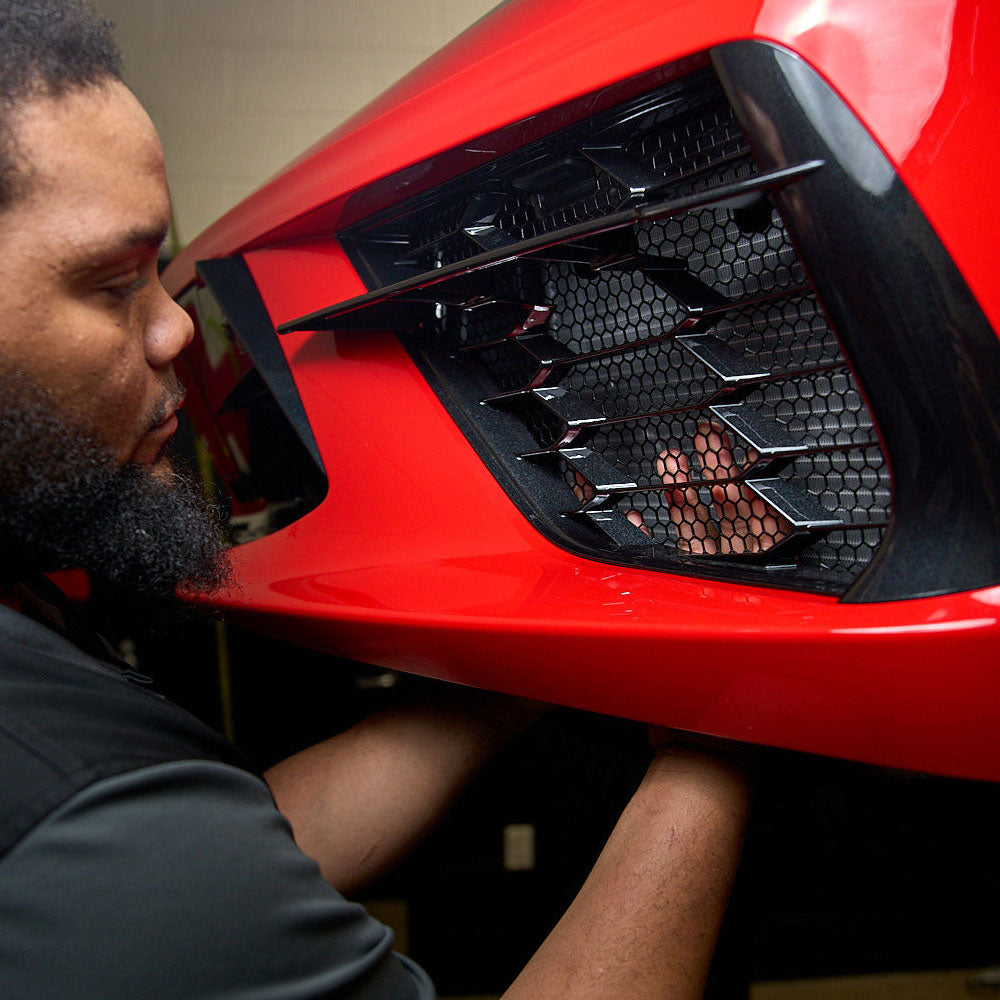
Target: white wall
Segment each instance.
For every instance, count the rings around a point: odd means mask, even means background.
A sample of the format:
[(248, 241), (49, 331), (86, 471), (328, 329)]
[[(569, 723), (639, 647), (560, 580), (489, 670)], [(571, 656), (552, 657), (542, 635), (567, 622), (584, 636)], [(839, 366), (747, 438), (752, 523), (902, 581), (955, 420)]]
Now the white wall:
[(495, 5), (496, 0), (93, 0), (95, 6), (116, 23), (128, 83), (152, 115), (163, 139), (180, 241), (184, 244), (264, 180)]

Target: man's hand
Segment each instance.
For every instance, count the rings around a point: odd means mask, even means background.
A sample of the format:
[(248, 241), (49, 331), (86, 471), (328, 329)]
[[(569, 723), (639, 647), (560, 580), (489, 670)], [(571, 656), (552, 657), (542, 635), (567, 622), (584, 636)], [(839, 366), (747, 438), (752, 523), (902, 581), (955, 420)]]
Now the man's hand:
[[(771, 512), (763, 500), (744, 484), (734, 480), (744, 471), (734, 460), (732, 444), (724, 428), (718, 423), (705, 421), (699, 424), (693, 440), (695, 454), (701, 467), (701, 481), (717, 482), (711, 487), (712, 503), (707, 505), (700, 497), (698, 486), (692, 485), (692, 471), (689, 455), (678, 449), (663, 449), (656, 458), (656, 473), (665, 486), (671, 520), (676, 530), (678, 551), (692, 555), (742, 555), (767, 551), (791, 533), (792, 525), (784, 518)], [(578, 471), (574, 476), (573, 493), (579, 501), (586, 502), (594, 496), (594, 490)], [(626, 518), (643, 533), (652, 538), (652, 533), (639, 510), (633, 508), (625, 512)], [(754, 449), (747, 448), (747, 464), (752, 465), (760, 457)]]
[[(744, 470), (735, 462), (730, 438), (720, 424), (705, 421), (699, 424), (694, 440), (694, 452), (701, 468), (702, 481), (717, 482), (711, 488), (712, 504), (704, 503), (693, 481), (689, 455), (678, 449), (663, 449), (656, 459), (656, 473), (665, 486), (671, 520), (675, 527), (679, 552), (692, 555), (742, 555), (767, 551), (790, 534), (793, 528), (787, 520), (771, 512), (763, 500), (744, 484), (733, 480)], [(645, 534), (652, 535), (639, 510), (631, 509), (624, 516)], [(747, 464), (752, 465), (760, 456), (750, 447), (747, 451)], [(582, 481), (573, 489), (581, 500)]]
[[(659, 453), (656, 470), (664, 484), (673, 487), (668, 492), (671, 519), (677, 529), (678, 548), (693, 555), (739, 555), (766, 551), (789, 534), (793, 528), (785, 519), (770, 512), (766, 504), (744, 484), (731, 481), (743, 471), (735, 462), (729, 437), (720, 424), (702, 422), (694, 439), (695, 451), (701, 466), (703, 479), (721, 483), (711, 487), (712, 509), (700, 499), (697, 487), (686, 485), (692, 481), (690, 459), (682, 452), (670, 448)], [(759, 454), (751, 448), (746, 453), (750, 465), (757, 460)]]

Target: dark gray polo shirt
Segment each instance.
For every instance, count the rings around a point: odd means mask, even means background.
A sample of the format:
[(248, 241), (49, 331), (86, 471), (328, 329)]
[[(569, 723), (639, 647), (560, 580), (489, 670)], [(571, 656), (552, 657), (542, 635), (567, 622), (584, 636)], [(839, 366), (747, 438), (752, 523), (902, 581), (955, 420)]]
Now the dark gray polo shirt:
[(0, 995), (6, 1000), (167, 1000), (301, 1000), (332, 997), (356, 1000), (415, 1000), (435, 996), (429, 980), (419, 968), (392, 952), (392, 932), (334, 891), (295, 843), (262, 778), (243, 768), (215, 733), (163, 698), (130, 683), (120, 671), (86, 654), (51, 629), (0, 606)]

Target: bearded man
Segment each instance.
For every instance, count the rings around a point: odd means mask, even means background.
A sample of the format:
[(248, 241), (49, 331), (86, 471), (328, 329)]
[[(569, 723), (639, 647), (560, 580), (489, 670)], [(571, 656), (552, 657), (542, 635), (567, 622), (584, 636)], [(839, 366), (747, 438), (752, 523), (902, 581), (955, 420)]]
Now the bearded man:
[[(160, 144), (149, 117), (123, 83), (109, 25), (75, 0), (0, 0), (0, 295), (4, 307), (0, 324), (0, 994), (8, 1000), (48, 998), (408, 998), (434, 995), (425, 973), (391, 951), (391, 933), (342, 896), (382, 871), (425, 831), (492, 751), (533, 716), (535, 708), (472, 693), (444, 696), (438, 705), (394, 708), (259, 775), (241, 753), (193, 717), (140, 684), (43, 574), (59, 567), (82, 566), (134, 615), (164, 606), (180, 584), (210, 591), (226, 582), (224, 547), (198, 490), (175, 472), (167, 453), (183, 397), (171, 364), (193, 336), (191, 322), (158, 281), (157, 251), (169, 227), (170, 205)], [(506, 994), (510, 998), (696, 997), (700, 995), (739, 850), (747, 798), (741, 771), (720, 756), (663, 743), (581, 893)]]

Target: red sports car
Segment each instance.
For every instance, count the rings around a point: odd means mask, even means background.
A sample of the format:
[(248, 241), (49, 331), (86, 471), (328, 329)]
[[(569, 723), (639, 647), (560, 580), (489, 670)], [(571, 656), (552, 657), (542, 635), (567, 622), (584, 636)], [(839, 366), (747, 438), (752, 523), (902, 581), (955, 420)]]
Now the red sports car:
[(1000, 290), (994, 272), (1000, 209), (990, 165), (1000, 129), (1000, 5), (964, 0), (888, 3), (812, 0), (511, 0), (489, 15), (221, 219), (172, 263), (165, 280), (201, 330), (184, 361), (190, 413), (230, 504), (238, 581), (229, 608), (273, 634), (357, 660), (713, 735), (938, 774), (1000, 781)]

